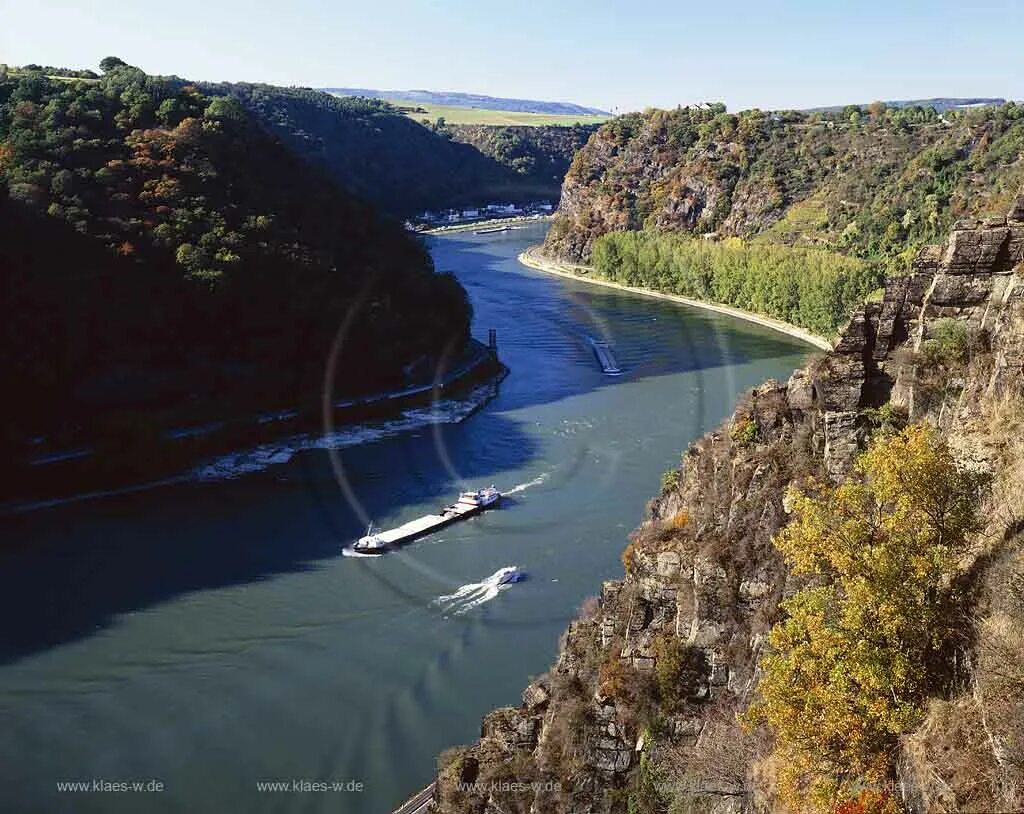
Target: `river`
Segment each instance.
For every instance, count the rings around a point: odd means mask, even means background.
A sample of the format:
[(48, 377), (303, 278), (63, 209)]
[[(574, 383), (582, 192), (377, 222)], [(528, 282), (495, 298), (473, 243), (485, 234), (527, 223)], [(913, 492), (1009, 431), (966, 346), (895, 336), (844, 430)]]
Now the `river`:
[[(785, 379), (812, 349), (776, 332), (720, 315), (594, 287), (524, 268), (515, 256), (543, 236), (544, 224), (492, 235), (459, 234), (429, 239), (437, 268), (454, 272), (472, 297), (475, 335), (496, 328), (500, 354), (511, 370), (494, 401), (459, 424), (421, 424), (414, 419), (368, 431), (333, 452), (314, 447), (262, 458), (260, 464), (185, 484), (70, 504), (1, 519), (0, 586), (0, 810), (16, 812), (344, 812), (382, 814), (430, 780), (440, 750), (477, 737), (481, 715), (497, 706), (516, 704), (524, 684), (551, 665), (562, 629), (585, 598), (598, 592), (602, 580), (621, 576), (620, 553), (667, 470), (689, 442), (727, 417), (738, 394), (770, 377)], [(512, 493), (503, 506), (381, 558), (343, 558), (340, 547), (361, 533), (366, 516), (387, 527), (433, 510), (464, 487), (492, 484)], [(594, 360), (589, 338), (612, 342), (623, 376), (603, 376)], [(520, 565), (529, 579), (496, 591), (485, 579), (505, 565)], [(140, 791), (102, 791), (104, 783), (143, 783)], [(63, 782), (85, 782), (88, 790), (61, 791)], [(288, 790), (259, 790), (263, 782), (286, 783)]]

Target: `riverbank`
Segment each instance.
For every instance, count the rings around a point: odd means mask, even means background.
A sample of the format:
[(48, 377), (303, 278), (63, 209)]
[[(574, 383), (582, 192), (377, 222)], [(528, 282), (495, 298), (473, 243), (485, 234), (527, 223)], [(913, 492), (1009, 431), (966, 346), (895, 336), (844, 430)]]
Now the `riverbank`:
[[(307, 406), (175, 429), (139, 440), (126, 439), (124, 454), (112, 450), (109, 443), (59, 450), (24, 462), (18, 466), (18, 490), (0, 505), (0, 516), (96, 497), (126, 493), (193, 480), (235, 476), (240, 471), (254, 471), (286, 458), (300, 446), (316, 445), (312, 433), (323, 431), (326, 418), (322, 406)], [(509, 371), (489, 347), (472, 338), (454, 368), (441, 377), (396, 390), (370, 394), (334, 402), (330, 415), (330, 433), (355, 429), (364, 424), (389, 420), (423, 407), (466, 400), (466, 408), (451, 411), (460, 422), (487, 403)], [(486, 396), (477, 391), (482, 384), (491, 388)], [(235, 461), (243, 457), (253, 458), (240, 467)], [(282, 451), (291, 449), (285, 458)]]
[(540, 253), (541, 246), (533, 246), (520, 254), (518, 259), (522, 264), (540, 271), (596, 285), (724, 314), (767, 327), (813, 345), (822, 350), (831, 351), (834, 346), (832, 341), (790, 323), (734, 307), (712, 303), (649, 289), (629, 286), (596, 277), (592, 267), (580, 264), (573, 264), (552, 260)]
[(436, 235), (495, 228), (520, 224), (546, 223), (552, 220), (553, 215), (520, 215), (511, 217), (480, 220), (469, 223), (454, 224), (416, 231), (417, 234), (423, 234)]

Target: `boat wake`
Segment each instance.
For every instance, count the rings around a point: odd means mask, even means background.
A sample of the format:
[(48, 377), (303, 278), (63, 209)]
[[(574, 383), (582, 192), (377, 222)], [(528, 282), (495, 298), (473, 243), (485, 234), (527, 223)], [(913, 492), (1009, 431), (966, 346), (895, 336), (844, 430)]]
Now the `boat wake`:
[(505, 566), (481, 582), (464, 585), (452, 594), (440, 596), (431, 603), (440, 608), (444, 616), (459, 616), (493, 599), (512, 583), (507, 581), (509, 569), (516, 566)]
[(543, 474), (532, 480), (515, 486), (503, 492), (505, 496), (516, 494), (522, 492), (531, 487), (542, 484), (547, 478), (547, 474)]
[(357, 551), (351, 546), (342, 547), (342, 556), (354, 558), (377, 558), (383, 556), (381, 553), (372, 553)]

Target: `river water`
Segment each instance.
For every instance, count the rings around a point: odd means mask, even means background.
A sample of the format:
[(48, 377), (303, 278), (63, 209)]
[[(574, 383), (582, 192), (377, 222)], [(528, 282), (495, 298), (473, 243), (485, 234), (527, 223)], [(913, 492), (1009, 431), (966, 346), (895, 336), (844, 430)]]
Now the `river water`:
[[(419, 415), (350, 435), (340, 449), (300, 448), (222, 467), (191, 483), (86, 501), (0, 519), (0, 810), (16, 812), (385, 812), (430, 780), (438, 751), (478, 736), (480, 717), (495, 706), (515, 704), (524, 685), (553, 662), (560, 633), (583, 600), (621, 572), (619, 555), (665, 470), (675, 465), (686, 444), (727, 417), (737, 394), (769, 377), (786, 378), (812, 349), (783, 335), (732, 318), (568, 281), (525, 268), (515, 256), (543, 236), (543, 225), (502, 233), (431, 238), (437, 268), (455, 272), (473, 299), (476, 336), (496, 328), (501, 356), (512, 370), (493, 402), (459, 424), (423, 424)], [(463, 488), (492, 484), (512, 493), (503, 506), (381, 558), (344, 558), (340, 546), (362, 533), (366, 516), (387, 527), (434, 510)], [(602, 375), (588, 342), (591, 338), (612, 342), (623, 376)], [(529, 579), (499, 590), (486, 579), (507, 564), (521, 566)], [(103, 791), (103, 783), (142, 783), (142, 791)], [(88, 790), (60, 791), (63, 782), (85, 782)], [(301, 781), (324, 782), (326, 790), (302, 790)], [(259, 790), (263, 782), (286, 783), (289, 790)]]

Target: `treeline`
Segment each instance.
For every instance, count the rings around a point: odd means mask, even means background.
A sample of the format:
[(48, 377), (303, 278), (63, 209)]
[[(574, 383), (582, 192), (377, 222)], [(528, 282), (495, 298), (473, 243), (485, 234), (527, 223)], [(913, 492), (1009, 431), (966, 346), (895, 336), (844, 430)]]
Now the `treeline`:
[(51, 79), (40, 71), (21, 71), (0, 81), (0, 339), (6, 349), (0, 375), (6, 396), (5, 441), (16, 444), (35, 434), (68, 439), (90, 438), (117, 417), (159, 426), (217, 419), (320, 397), (328, 353), (341, 328), (346, 327), (335, 378), (344, 393), (361, 393), (405, 384), (405, 369), (466, 340), (471, 312), (464, 291), (450, 275), (435, 274), (429, 254), (416, 239), (285, 148), (233, 97), (212, 95), (178, 78), (154, 77), (111, 57), (100, 80)]
[(823, 251), (747, 243), (734, 239), (716, 243), (682, 234), (629, 231), (608, 233), (595, 240), (592, 261), (599, 275), (619, 283), (732, 306), (789, 322), (820, 336), (833, 337), (868, 293), (881, 285), (880, 271), (861, 260)]
[(20, 72), (38, 72), (50, 76), (56, 76), (69, 78), (92, 79), (99, 79), (99, 74), (89, 69), (71, 69), (63, 67), (47, 66), (32, 63), (19, 67), (14, 67), (4, 64), (0, 64), (0, 79), (10, 74)]

